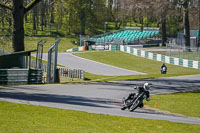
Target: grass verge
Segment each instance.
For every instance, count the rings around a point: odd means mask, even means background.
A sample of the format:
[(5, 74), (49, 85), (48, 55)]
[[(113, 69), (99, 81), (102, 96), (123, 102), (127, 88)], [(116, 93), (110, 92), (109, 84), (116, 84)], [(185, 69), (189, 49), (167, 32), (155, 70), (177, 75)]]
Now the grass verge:
[[(151, 96), (151, 101), (149, 102), (145, 102), (145, 106), (146, 105), (152, 108), (162, 110), (168, 111), (172, 113), (181, 114), (187, 116), (194, 117), (198, 117), (200, 118), (200, 98), (200, 91), (195, 91), (197, 92), (178, 93), (172, 94), (159, 95), (155, 95)], [(157, 104), (157, 107), (155, 107), (155, 104)]]
[[(58, 38), (48, 37), (25, 37), (24, 42), (25, 46), (25, 50), (32, 50), (37, 49), (37, 43), (41, 40), (47, 41), (46, 42), (44, 45), (44, 49), (43, 47), (44, 53), (47, 53), (50, 46), (55, 43)], [(72, 43), (75, 40), (72, 38), (61, 38), (61, 40), (58, 46), (58, 52), (64, 52), (68, 49), (77, 47), (78, 46)], [(0, 43), (3, 43), (1, 44), (0, 45), (0, 49), (2, 49), (9, 52), (13, 52), (12, 45), (12, 41), (13, 40), (9, 39)]]
[(0, 102), (0, 117), (1, 115), (0, 122), (0, 132), (13, 133), (24, 132), (35, 133), (35, 132), (40, 133), (52, 132), (57, 133), (63, 132), (72, 133), (130, 133), (171, 133), (169, 132), (178, 133), (197, 133), (200, 129), (200, 125), (187, 124), (177, 123), (165, 121), (155, 120), (151, 120), (134, 118), (130, 118), (97, 114), (89, 113), (78, 111), (65, 110), (52, 108), (37, 106), (17, 104), (5, 102)]
[[(74, 81), (66, 80), (64, 79), (62, 83), (75, 82), (96, 82), (115, 81), (121, 80), (138, 79), (156, 78), (169, 77), (178, 76), (189, 75), (200, 74), (200, 70), (196, 69), (188, 68), (183, 67), (169, 64), (167, 64), (168, 69), (168, 73), (165, 75), (161, 75), (160, 72), (160, 68), (162, 64), (162, 62), (160, 62), (143, 58), (139, 57), (129, 54), (118, 51), (101, 51), (99, 52), (92, 51), (84, 53), (84, 52), (75, 53), (76, 56), (78, 56), (89, 59), (93, 60), (118, 67), (141, 72), (146, 73), (146, 75), (138, 75), (118, 76), (109, 76), (97, 75), (85, 72), (85, 81)], [(47, 62), (42, 62), (45, 63)]]
[[(104, 63), (110, 65), (116, 66), (122, 68), (124, 68), (130, 70), (146, 73), (148, 75), (142, 77), (147, 77), (148, 79), (150, 74), (152, 78), (162, 77), (166, 77), (174, 75), (175, 76), (185, 75), (200, 74), (200, 70), (198, 69), (187, 68), (179, 66), (168, 64), (167, 63), (168, 71), (166, 75), (161, 75), (160, 72), (160, 68), (162, 64), (162, 62), (160, 62), (139, 57), (133, 55), (118, 51), (99, 51), (101, 52), (97, 52), (79, 53), (75, 53), (76, 56), (78, 56), (89, 59), (94, 60), (98, 62)], [(140, 74), (139, 78), (140, 77), (142, 76)]]

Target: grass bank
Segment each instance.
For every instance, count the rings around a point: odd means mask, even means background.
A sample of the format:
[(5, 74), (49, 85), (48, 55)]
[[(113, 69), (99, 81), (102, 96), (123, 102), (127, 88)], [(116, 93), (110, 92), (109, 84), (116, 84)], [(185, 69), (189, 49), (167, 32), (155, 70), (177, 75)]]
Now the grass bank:
[(26, 132), (33, 133), (37, 132), (38, 133), (44, 133), (51, 132), (58, 133), (62, 132), (73, 133), (129, 133), (173, 133), (197, 133), (200, 129), (200, 125), (185, 124), (156, 120), (149, 120), (145, 119), (131, 118), (112, 116), (100, 114), (95, 114), (78, 111), (65, 110), (45, 107), (28, 105), (17, 104), (5, 102), (0, 102), (0, 132), (13, 133), (18, 133), (18, 132), (22, 133)]
[(80, 53), (75, 53), (76, 56), (78, 56), (89, 59), (99, 62), (115, 66), (126, 69), (140, 72), (148, 74), (145, 76), (134, 76), (137, 78), (143, 77), (143, 78), (147, 77), (147, 78), (151, 77), (154, 78), (161, 77), (176, 76), (185, 75), (200, 74), (200, 70), (198, 69), (187, 68), (179, 66), (168, 64), (167, 63), (168, 71), (166, 75), (161, 75), (160, 72), (160, 68), (162, 64), (162, 62), (160, 62), (139, 57), (133, 55), (118, 51), (102, 51), (98, 52), (94, 52)]
[[(44, 53), (47, 53), (50, 46), (55, 43), (58, 38), (48, 37), (25, 37), (24, 42), (25, 46), (25, 50), (32, 50), (37, 49), (37, 44), (40, 40), (44, 40), (47, 42), (44, 45), (44, 49), (43, 47)], [(77, 45), (73, 44), (74, 39), (72, 38), (61, 38), (61, 41), (58, 46), (58, 51), (60, 52), (64, 52), (68, 49), (77, 47)], [(1, 40), (0, 47), (0, 49), (2, 49), (6, 51), (13, 52), (12, 45), (12, 40), (7, 38), (6, 40)]]
[[(145, 102), (146, 105), (150, 107), (155, 109), (164, 110), (172, 113), (181, 114), (187, 116), (194, 117), (198, 117), (200, 118), (200, 98), (200, 91), (195, 91), (197, 92), (178, 93), (172, 94), (159, 95), (155, 95), (151, 96), (151, 101), (149, 102)], [(157, 104), (157, 107), (155, 107), (155, 104)]]
[(168, 64), (166, 64), (168, 68), (168, 71), (166, 75), (161, 75), (160, 72), (160, 68), (162, 64), (162, 62), (160, 62), (139, 57), (133, 55), (118, 51), (90, 51), (86, 52), (78, 52), (74, 53), (74, 55), (92, 60), (110, 65), (115, 66), (126, 69), (140, 72), (145, 73), (147, 74), (145, 75), (138, 75), (118, 76), (111, 76), (95, 75), (90, 73), (86, 73), (85, 78), (86, 76), (86, 82), (96, 82), (115, 81), (121, 80), (138, 79), (159, 78), (168, 77), (178, 76), (191, 75), (200, 74), (200, 70), (198, 69), (187, 68), (179, 66)]

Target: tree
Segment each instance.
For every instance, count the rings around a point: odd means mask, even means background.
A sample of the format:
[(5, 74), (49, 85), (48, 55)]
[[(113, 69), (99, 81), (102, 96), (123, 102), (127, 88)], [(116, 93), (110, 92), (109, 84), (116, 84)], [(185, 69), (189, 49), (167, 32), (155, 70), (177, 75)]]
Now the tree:
[(168, 1), (164, 1), (160, 0), (161, 1), (155, 1), (157, 2), (153, 4), (157, 4), (156, 10), (157, 9), (158, 9), (157, 12), (158, 15), (159, 13), (158, 17), (159, 16), (161, 24), (161, 28), (162, 40), (162, 44), (163, 46), (167, 45), (165, 44), (167, 41), (167, 30), (166, 25), (167, 21), (167, 17), (169, 9), (169, 3)]
[(40, 6), (41, 10), (40, 13), (41, 11), (40, 16), (40, 22), (41, 30), (43, 31), (44, 30), (43, 27), (45, 24), (45, 13), (46, 7), (45, 6), (45, 2), (42, 0)]
[(25, 14), (29, 11), (37, 4), (42, 0), (32, 0), (29, 4), (24, 7), (24, 1), (22, 0), (12, 0), (12, 6), (10, 6), (4, 3), (0, 2), (0, 7), (8, 10), (12, 11), (13, 22), (13, 26), (12, 41), (14, 52), (23, 51), (24, 51), (24, 18)]
[(109, 13), (107, 13), (109, 17), (109, 21), (114, 22), (115, 22), (115, 27), (116, 31), (118, 28), (119, 30), (122, 24), (126, 14), (123, 14), (127, 11), (126, 10), (122, 4), (124, 4), (125, 6), (126, 2), (127, 1), (117, 0), (107, 0), (106, 4), (107, 12)]
[(200, 0), (198, 0), (198, 31), (199, 29), (198, 36), (198, 49), (200, 46)]
[(70, 33), (75, 33), (75, 35), (78, 35), (83, 34), (81, 35), (87, 34), (91, 34), (96, 33), (94, 34), (101, 32), (97, 29), (103, 29), (104, 22), (108, 21), (107, 11), (105, 9), (105, 5), (104, 0), (58, 0), (54, 3), (55, 15), (55, 23), (57, 27), (58, 31), (60, 29), (65, 29), (67, 35), (72, 34)]
[(38, 12), (37, 8), (34, 7), (33, 10), (32, 18), (33, 20), (33, 30), (34, 34), (37, 33), (37, 17), (38, 19), (37, 15), (38, 17)]
[(184, 11), (184, 32), (185, 42), (185, 46), (189, 48), (186, 50), (190, 51), (190, 30), (189, 15), (189, 0), (183, 0), (185, 1), (181, 1), (183, 2), (179, 4), (183, 5)]
[[(155, 9), (150, 12), (154, 12), (151, 15), (151, 17), (156, 16), (156, 17), (158, 20), (158, 25), (161, 24), (161, 33), (162, 41), (162, 45), (165, 46), (167, 41), (167, 23), (168, 19), (172, 13), (172, 12), (174, 9), (174, 3), (170, 2), (171, 1), (156, 0), (152, 0), (152, 1), (147, 4), (147, 5), (151, 5), (151, 9)], [(174, 12), (173, 13), (174, 15)]]

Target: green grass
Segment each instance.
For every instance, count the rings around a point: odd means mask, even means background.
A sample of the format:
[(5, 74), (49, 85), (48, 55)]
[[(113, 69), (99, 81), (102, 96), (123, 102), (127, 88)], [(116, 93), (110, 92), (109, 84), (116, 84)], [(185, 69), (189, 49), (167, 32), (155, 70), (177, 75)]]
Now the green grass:
[(200, 74), (200, 70), (198, 69), (187, 68), (179, 66), (168, 64), (166, 64), (168, 68), (168, 71), (166, 75), (161, 75), (160, 72), (160, 68), (162, 64), (162, 62), (160, 62), (139, 57), (133, 55), (118, 51), (96, 51), (98, 52), (91, 51), (93, 52), (85, 52), (87, 53), (82, 52), (78, 53), (74, 53), (74, 55), (93, 60), (103, 63), (119, 67), (127, 69), (144, 73), (146, 73), (146, 75), (139, 75), (119, 76), (104, 76), (98, 75), (98, 77), (95, 76), (97, 75), (89, 74), (88, 73), (88, 77), (85, 77), (93, 81), (103, 82), (108, 81), (115, 81), (122, 80), (137, 79), (154, 78), (169, 77), (176, 76), (191, 75)]
[(93, 74), (86, 72), (85, 73), (85, 78), (86, 82), (99, 82), (108, 81), (108, 80), (113, 78), (113, 76), (106, 76)]
[(155, 95), (151, 96), (151, 101), (149, 102), (145, 102), (146, 105), (152, 108), (155, 108), (155, 104), (157, 104), (157, 108), (155, 109), (165, 110), (170, 112), (173, 113), (181, 114), (187, 116), (196, 117), (200, 117), (200, 97), (200, 91), (196, 92), (180, 93), (171, 94), (159, 95)]
[[(44, 53), (47, 53), (50, 46), (55, 43), (58, 38), (48, 37), (25, 37), (24, 44), (25, 42), (25, 50), (32, 50), (37, 49), (37, 44), (40, 40), (44, 40), (47, 42), (44, 45)], [(58, 52), (64, 52), (68, 49), (77, 47), (78, 46), (72, 43), (75, 40), (72, 38), (61, 38), (61, 41), (58, 46)], [(6, 51), (13, 52), (12, 46), (12, 42), (11, 39), (5, 39), (4, 41), (2, 40), (4, 39), (0, 38), (1, 39), (0, 42), (0, 49), (4, 49)]]
[(19, 104), (15, 104), (6, 102), (0, 102), (0, 132), (5, 133), (26, 133), (24, 132), (33, 133), (48, 133), (46, 132), (59, 133), (63, 132), (70, 133), (142, 133), (197, 133), (200, 129), (199, 125), (177, 123), (165, 121), (155, 120), (140, 119), (136, 118), (131, 118), (112, 116), (100, 114), (96, 114), (83, 112), (79, 111), (65, 110), (52, 108), (37, 106)]
[[(47, 41), (44, 45), (44, 53), (47, 53), (50, 46), (55, 43), (58, 38), (44, 37), (29, 37), (25, 38), (25, 44), (26, 50), (36, 49), (37, 47), (37, 42), (41, 41), (39, 40), (43, 40)], [(58, 52), (64, 52), (68, 49), (73, 48), (78, 46), (76, 45), (75, 45), (72, 43), (73, 39), (69, 38), (61, 38), (61, 40), (59, 44), (58, 45)]]
[[(196, 69), (188, 68), (183, 67), (169, 64), (167, 64), (168, 70), (167, 74), (165, 75), (161, 75), (160, 72), (160, 68), (162, 64), (162, 62), (160, 62), (139, 57), (129, 54), (118, 51), (103, 51), (99, 52), (95, 52), (81, 53), (77, 53), (74, 55), (89, 59), (93, 60), (107, 64), (130, 70), (138, 71), (139, 72), (145, 73), (148, 75), (142, 76), (135, 76), (137, 79), (137, 77), (140, 78), (140, 77), (147, 78), (151, 77), (153, 78), (165, 76), (174, 76), (185, 75), (200, 74), (200, 70)], [(133, 76), (128, 76), (131, 77)]]

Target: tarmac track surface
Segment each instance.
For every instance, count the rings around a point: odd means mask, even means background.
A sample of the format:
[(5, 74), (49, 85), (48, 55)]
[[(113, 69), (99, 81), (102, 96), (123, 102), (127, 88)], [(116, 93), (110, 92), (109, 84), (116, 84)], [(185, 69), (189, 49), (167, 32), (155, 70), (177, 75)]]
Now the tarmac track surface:
[(129, 93), (133, 91), (133, 87), (137, 85), (141, 85), (146, 82), (152, 83), (154, 87), (151, 92), (151, 94), (157, 94), (172, 93), (200, 89), (200, 74), (195, 76), (189, 76), (169, 78), (151, 79), (129, 81), (109, 82), (101, 83), (79, 84), (66, 84), (46, 85), (24, 86), (0, 87), (0, 100), (18, 103), (37, 105), (66, 109), (83, 111), (93, 113), (105, 114), (117, 116), (131, 117), (140, 118), (160, 120), (165, 120), (175, 122), (195, 124), (200, 124), (200, 119), (188, 117), (178, 116), (171, 114), (166, 114), (159, 112), (147, 109), (137, 109), (133, 112), (123, 111), (120, 110), (120, 106), (121, 98), (128, 95)]
[[(108, 65), (94, 61), (82, 58), (68, 53), (58, 53), (58, 64), (69, 67), (75, 69), (80, 69), (90, 73), (98, 75), (113, 76), (131, 75), (143, 75), (144, 73), (133, 71), (121, 68)], [(47, 54), (43, 54), (43, 59), (46, 60), (47, 60)]]

